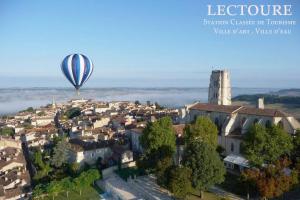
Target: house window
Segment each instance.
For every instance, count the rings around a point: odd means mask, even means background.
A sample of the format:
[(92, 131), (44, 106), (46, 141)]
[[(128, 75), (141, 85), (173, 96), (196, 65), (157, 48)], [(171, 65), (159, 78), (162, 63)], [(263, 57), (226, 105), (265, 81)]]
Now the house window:
[(231, 143), (231, 152), (234, 152), (234, 145), (235, 144)]

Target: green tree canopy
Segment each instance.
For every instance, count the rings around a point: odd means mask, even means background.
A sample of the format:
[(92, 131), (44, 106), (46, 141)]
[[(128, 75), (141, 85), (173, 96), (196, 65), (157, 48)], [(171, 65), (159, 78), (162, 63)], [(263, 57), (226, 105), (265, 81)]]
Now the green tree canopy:
[(89, 185), (93, 184), (94, 182), (95, 181), (99, 179), (100, 179), (101, 176), (100, 175), (99, 171), (96, 169), (89, 169), (89, 170), (84, 173), (86, 174), (82, 174), (86, 177), (86, 179)]
[(270, 128), (266, 128), (258, 124), (253, 124), (255, 125), (251, 126), (242, 143), (242, 150), (246, 158), (250, 161), (251, 165), (256, 166), (260, 166), (264, 163), (271, 163), (277, 160), (281, 156), (285, 154), (289, 154), (293, 147), (292, 140), (291, 136), (278, 126), (271, 126)]
[(172, 125), (172, 121), (170, 117), (163, 117), (155, 122), (151, 123), (153, 122), (148, 123), (146, 127), (143, 132), (142, 136), (140, 137), (140, 141), (145, 153), (149, 153), (158, 149), (163, 146), (167, 146), (171, 149), (170, 150), (174, 152), (176, 147), (176, 139), (174, 130)]
[(167, 175), (169, 170), (173, 165), (173, 160), (171, 156), (167, 156), (159, 160), (158, 161), (155, 168), (155, 174), (157, 179), (157, 183), (162, 186), (167, 186), (168, 180), (168, 175)]
[(4, 127), (0, 128), (0, 135), (5, 136), (14, 136), (15, 133), (14, 128), (10, 127)]
[(192, 176), (191, 181), (194, 188), (202, 192), (215, 184), (220, 183), (224, 181), (225, 169), (224, 165), (214, 147), (204, 142), (195, 141), (188, 144), (186, 147), (183, 158), (183, 165), (188, 168), (192, 169)]
[(146, 128), (145, 128), (141, 137), (140, 136), (140, 141), (144, 151), (142, 158), (138, 161), (138, 167), (149, 172), (154, 172), (157, 177), (157, 183), (163, 186), (167, 185), (166, 184), (166, 173), (168, 168), (173, 165), (173, 160), (172, 158), (176, 148), (176, 140), (175, 133), (173, 128), (172, 121), (170, 117), (163, 117), (156, 121), (148, 123)]
[(295, 136), (293, 138), (293, 144), (294, 148), (292, 152), (292, 159), (294, 163), (300, 162), (300, 130), (297, 130)]
[(195, 121), (191, 124), (187, 125), (185, 128), (185, 138), (187, 143), (189, 143), (195, 141), (204, 142), (210, 145), (216, 149), (217, 147), (217, 138), (218, 130), (215, 124), (207, 117), (197, 117)]
[(38, 150), (34, 152), (33, 159), (33, 161), (34, 165), (40, 169), (41, 169), (43, 168), (45, 164), (44, 165), (42, 154), (40, 150), (38, 148)]
[(54, 200), (54, 196), (55, 196), (59, 193), (63, 191), (63, 187), (60, 181), (52, 181), (48, 184), (47, 184), (46, 188), (46, 192), (51, 196), (53, 197)]
[(21, 112), (31, 112), (31, 113), (35, 111), (33, 107), (29, 107), (25, 110)]
[(36, 199), (46, 194), (46, 189), (47, 185), (45, 184), (39, 184), (35, 186), (32, 192), (33, 199)]
[(74, 107), (75, 108), (71, 108), (66, 111), (65, 114), (69, 119), (71, 119), (80, 115), (81, 115), (81, 111), (80, 108)]
[(58, 168), (68, 163), (69, 157), (70, 145), (66, 140), (62, 140), (57, 143), (58, 144), (54, 147), (53, 154), (53, 155), (51, 159), (51, 164)]
[(80, 195), (81, 195), (82, 189), (89, 185), (90, 185), (90, 180), (89, 180), (87, 176), (86, 178), (86, 172), (83, 172), (79, 175), (81, 176), (76, 177), (73, 181), (74, 181), (74, 184), (75, 188), (79, 190), (80, 191)]
[(168, 176), (168, 183), (167, 187), (173, 194), (177, 199), (185, 199), (187, 195), (191, 193), (192, 192), (192, 188), (191, 179), (192, 172), (189, 168), (185, 167), (173, 167), (170, 171)]

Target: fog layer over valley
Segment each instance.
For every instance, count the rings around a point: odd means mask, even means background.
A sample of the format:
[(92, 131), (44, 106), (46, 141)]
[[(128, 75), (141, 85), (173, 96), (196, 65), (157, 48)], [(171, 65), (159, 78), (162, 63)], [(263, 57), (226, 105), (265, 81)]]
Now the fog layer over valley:
[[(207, 88), (88, 88), (80, 90), (80, 96), (79, 98), (90, 99), (105, 101), (116, 101), (120, 100), (125, 101), (133, 101), (138, 100), (144, 104), (146, 101), (157, 102), (162, 105), (170, 107), (178, 107), (195, 102), (196, 101), (207, 102), (207, 98), (208, 92)], [(52, 103), (53, 98), (57, 102), (64, 102), (69, 100), (78, 98), (76, 94), (75, 90), (71, 88), (2, 88), (0, 91), (0, 114), (9, 114), (14, 113), (29, 107), (38, 107)], [(232, 97), (242, 94), (252, 94), (273, 92), (278, 91), (278, 89), (256, 88), (232, 88)]]

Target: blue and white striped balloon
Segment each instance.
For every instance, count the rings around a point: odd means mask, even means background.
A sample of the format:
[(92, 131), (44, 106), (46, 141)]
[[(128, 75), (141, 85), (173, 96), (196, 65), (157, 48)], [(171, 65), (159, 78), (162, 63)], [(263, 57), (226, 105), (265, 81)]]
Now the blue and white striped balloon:
[(94, 68), (92, 61), (85, 56), (86, 55), (78, 54), (72, 54), (65, 57), (61, 65), (61, 67), (62, 71), (65, 76), (77, 90), (88, 80), (92, 73)]

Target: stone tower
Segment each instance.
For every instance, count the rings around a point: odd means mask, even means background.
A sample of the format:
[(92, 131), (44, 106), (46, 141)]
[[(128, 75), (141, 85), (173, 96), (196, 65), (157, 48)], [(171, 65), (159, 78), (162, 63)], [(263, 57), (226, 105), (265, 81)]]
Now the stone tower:
[(230, 76), (228, 71), (226, 70), (213, 70), (210, 79), (209, 89), (208, 98), (208, 102), (212, 104), (223, 105), (231, 105), (231, 91)]
[(54, 96), (53, 95), (52, 102), (52, 109), (56, 109), (56, 104)]

